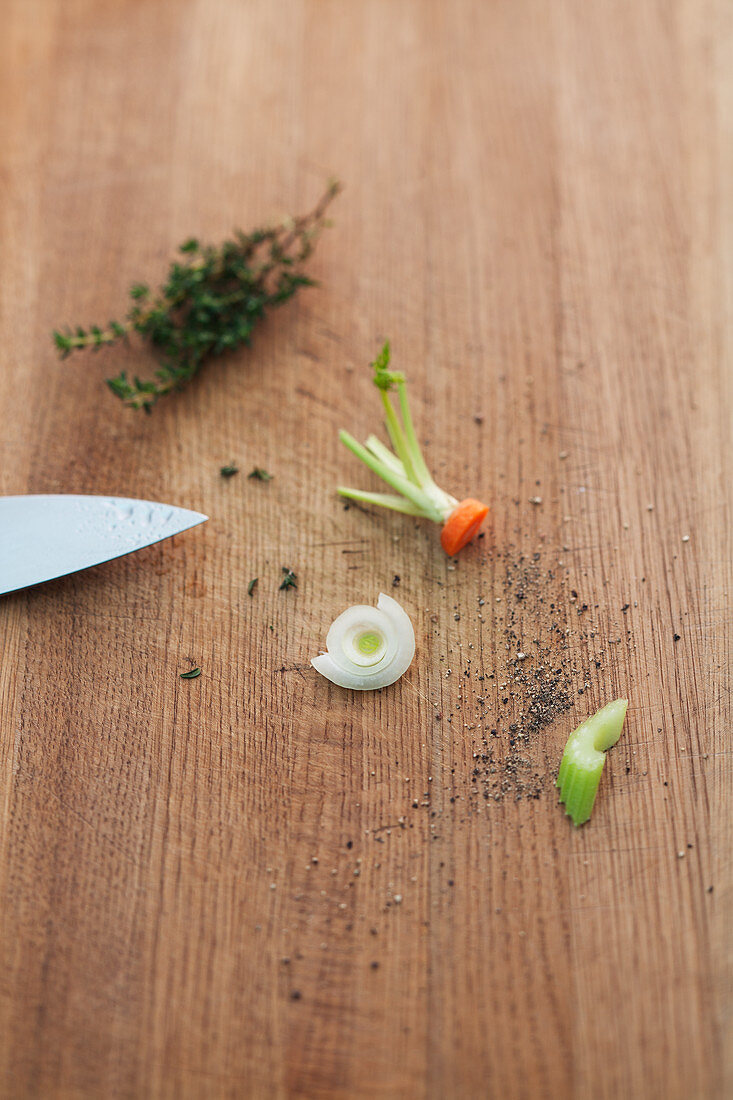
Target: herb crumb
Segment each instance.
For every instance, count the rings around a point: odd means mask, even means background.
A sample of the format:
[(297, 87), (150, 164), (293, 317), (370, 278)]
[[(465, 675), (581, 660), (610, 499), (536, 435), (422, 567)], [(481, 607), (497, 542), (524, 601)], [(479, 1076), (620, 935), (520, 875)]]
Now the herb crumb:
[(283, 579), (279, 587), (279, 590), (285, 590), (289, 588), (297, 588), (297, 576), (291, 568), (287, 567), (282, 567)]
[(256, 578), (251, 579), (247, 587), (247, 592), (248, 596), (253, 597), (255, 589), (258, 583), (258, 577), (254, 577)]
[(228, 465), (220, 467), (220, 474), (223, 479), (228, 479), (234, 476), (239, 472), (239, 468), (232, 464)]
[(248, 479), (253, 479), (266, 482), (273, 479), (273, 475), (263, 468), (256, 467), (247, 475)]

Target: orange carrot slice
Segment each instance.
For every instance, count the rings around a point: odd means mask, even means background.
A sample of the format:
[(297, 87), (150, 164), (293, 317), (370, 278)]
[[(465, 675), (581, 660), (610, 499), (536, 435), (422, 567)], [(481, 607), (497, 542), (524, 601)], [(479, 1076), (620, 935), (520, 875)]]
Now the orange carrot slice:
[(454, 555), (472, 540), (477, 533), (489, 510), (488, 506), (472, 498), (467, 498), (458, 504), (446, 520), (441, 532), (441, 545), (447, 554)]

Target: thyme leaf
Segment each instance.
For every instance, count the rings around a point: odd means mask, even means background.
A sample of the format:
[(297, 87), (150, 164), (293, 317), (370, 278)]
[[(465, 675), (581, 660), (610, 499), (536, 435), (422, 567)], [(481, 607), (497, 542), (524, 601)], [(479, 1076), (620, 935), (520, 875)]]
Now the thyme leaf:
[(255, 589), (258, 583), (258, 577), (254, 577), (249, 583), (247, 588), (247, 592), (248, 596), (253, 597)]
[(223, 478), (227, 479), (232, 477), (239, 472), (239, 468), (233, 464), (231, 465), (226, 465), (220, 468), (220, 474)]
[(287, 567), (282, 567), (282, 571), (284, 575), (282, 582), (279, 587), (279, 591), (290, 588), (297, 588), (297, 576), (291, 568)]
[(247, 475), (249, 479), (256, 479), (262, 481), (267, 481), (272, 480), (274, 475), (270, 474), (266, 469), (256, 467)]
[(191, 680), (199, 677), (202, 671), (200, 667), (194, 667), (188, 671), (180, 674), (180, 678), (187, 680)]

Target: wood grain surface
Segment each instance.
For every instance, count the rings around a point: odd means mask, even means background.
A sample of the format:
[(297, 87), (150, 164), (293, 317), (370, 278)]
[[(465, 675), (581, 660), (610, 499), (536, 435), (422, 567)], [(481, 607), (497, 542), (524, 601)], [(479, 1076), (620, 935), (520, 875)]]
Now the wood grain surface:
[[(0, 45), (0, 334), (0, 493), (86, 492), (155, 498), (207, 512), (208, 524), (127, 558), (0, 600), (1, 1086), (3, 1097), (692, 1098), (733, 1096), (730, 672), (731, 577), (731, 364), (733, 335), (733, 8), (724, 1), (363, 0), (3, 0)], [(311, 207), (330, 174), (346, 185), (310, 267), (320, 283), (264, 322), (250, 350), (221, 361), (147, 417), (124, 410), (102, 384), (118, 368), (141, 372), (150, 362), (138, 348), (58, 362), (48, 334), (59, 324), (103, 322), (121, 311), (130, 282), (161, 276), (178, 242), (193, 233), (206, 240)], [(341, 426), (363, 437), (381, 422), (367, 367), (385, 337), (410, 380), (416, 421), (440, 483), (492, 502), (487, 534), (453, 563), (441, 552), (437, 527), (342, 505), (335, 483), (377, 487), (336, 439)], [(365, 695), (335, 689), (308, 667), (335, 615), (351, 602), (374, 602), (381, 589), (398, 596), (415, 623), (418, 651), (410, 672), (392, 689)], [(620, 694), (631, 700), (624, 738), (609, 755), (591, 824), (574, 831), (557, 803), (553, 782), (566, 735), (583, 716)], [(504, 695), (513, 647), (556, 664), (569, 685), (570, 708), (523, 743), (519, 777), (511, 771), (512, 716), (527, 700)], [(282, 565), (297, 571), (298, 590), (277, 591)], [(255, 464), (275, 474), (267, 485), (245, 478)], [(243, 472), (225, 481), (218, 469), (233, 460)], [(193, 682), (178, 677), (193, 661), (204, 673)]]

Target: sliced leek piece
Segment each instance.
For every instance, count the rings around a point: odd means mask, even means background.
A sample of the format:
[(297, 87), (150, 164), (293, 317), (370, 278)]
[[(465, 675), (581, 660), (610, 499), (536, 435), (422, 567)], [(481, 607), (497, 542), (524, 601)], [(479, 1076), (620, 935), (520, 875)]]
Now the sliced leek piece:
[(410, 619), (398, 602), (388, 595), (381, 593), (376, 607), (365, 605), (352, 606), (338, 616), (329, 629), (326, 641), (327, 652), (312, 659), (311, 664), (320, 673), (336, 685), (356, 690), (371, 690), (389, 686), (402, 676), (411, 663), (415, 652), (415, 634)]

